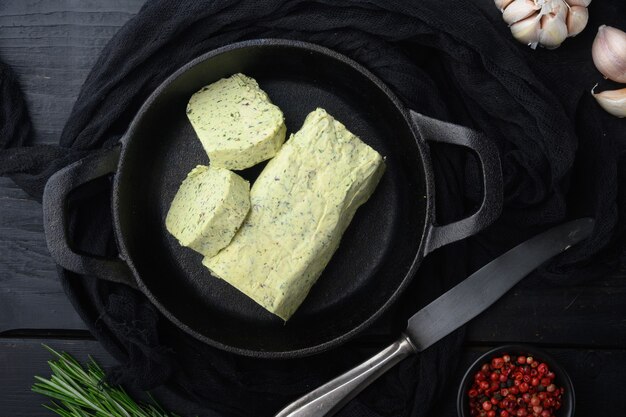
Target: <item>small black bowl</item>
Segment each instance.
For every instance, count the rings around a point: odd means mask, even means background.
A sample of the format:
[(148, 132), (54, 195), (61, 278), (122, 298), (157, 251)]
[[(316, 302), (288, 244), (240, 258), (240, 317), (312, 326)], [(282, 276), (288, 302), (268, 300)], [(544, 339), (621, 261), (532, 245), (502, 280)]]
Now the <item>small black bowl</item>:
[(557, 417), (573, 417), (575, 408), (575, 395), (573, 385), (569, 376), (566, 372), (558, 363), (555, 359), (545, 352), (535, 347), (524, 345), (506, 345), (495, 348), (481, 355), (469, 368), (462, 379), (457, 396), (457, 410), (459, 417), (470, 417), (469, 407), (468, 392), (472, 382), (473, 376), (481, 367), (485, 363), (490, 362), (493, 357), (500, 356), (506, 353), (511, 356), (527, 355), (546, 363), (555, 374), (554, 384), (565, 389), (562, 398), (562, 405), (555, 415)]

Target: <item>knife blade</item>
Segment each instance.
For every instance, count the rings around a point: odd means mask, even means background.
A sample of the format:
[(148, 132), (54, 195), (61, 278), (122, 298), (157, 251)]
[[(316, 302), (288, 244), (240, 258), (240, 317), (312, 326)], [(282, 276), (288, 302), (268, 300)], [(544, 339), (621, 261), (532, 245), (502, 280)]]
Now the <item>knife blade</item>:
[(332, 415), (372, 382), (407, 356), (423, 351), (485, 310), (523, 278), (546, 261), (571, 247), (591, 234), (595, 220), (588, 218), (582, 218), (562, 224), (540, 234), (522, 243), (490, 262), (419, 311), (409, 319), (406, 332), (392, 344), (368, 360), (298, 399), (279, 412), (275, 417), (319, 417)]

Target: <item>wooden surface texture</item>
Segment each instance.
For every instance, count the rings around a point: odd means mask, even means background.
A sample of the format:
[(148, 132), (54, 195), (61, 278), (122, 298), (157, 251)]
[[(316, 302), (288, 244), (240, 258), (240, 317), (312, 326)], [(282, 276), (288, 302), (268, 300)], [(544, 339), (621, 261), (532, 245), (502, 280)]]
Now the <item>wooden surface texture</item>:
[[(565, 289), (519, 285), (470, 325), (463, 364), (436, 415), (455, 417), (456, 386), (466, 365), (481, 352), (489, 347), (511, 342), (523, 342), (545, 347), (559, 359), (573, 378), (577, 395), (577, 416), (626, 416), (626, 275), (614, 274), (592, 283)], [(47, 251), (43, 232), (41, 207), (5, 177), (0, 179), (0, 371), (0, 416), (24, 417), (52, 415), (40, 406), (44, 399), (29, 391), (35, 375), (47, 375), (49, 354), (41, 347), (41, 343), (75, 354), (80, 360), (91, 354), (107, 367), (115, 362), (90, 335), (66, 298), (56, 276), (56, 268)], [(144, 0), (0, 0), (0, 58), (16, 71), (27, 99), (38, 143), (56, 143), (82, 84), (100, 51), (114, 33), (139, 10)], [(213, 415), (193, 406), (173, 411), (188, 414)], [(178, 403), (172, 395), (160, 391), (156, 394), (166, 405)]]

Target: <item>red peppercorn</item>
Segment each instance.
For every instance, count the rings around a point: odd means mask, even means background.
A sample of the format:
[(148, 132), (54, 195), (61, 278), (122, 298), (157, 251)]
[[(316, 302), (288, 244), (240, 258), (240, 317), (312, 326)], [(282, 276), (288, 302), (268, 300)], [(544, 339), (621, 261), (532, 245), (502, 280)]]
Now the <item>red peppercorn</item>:
[(492, 368), (499, 369), (503, 367), (505, 362), (503, 358), (494, 358), (491, 363)]
[(512, 358), (506, 354), (499, 357), (495, 357), (481, 366), (480, 370), (474, 376), (473, 382), (468, 392), (470, 411), (470, 415), (477, 417), (512, 417), (516, 416), (551, 417), (556, 409), (561, 406), (561, 399), (564, 389), (555, 385), (553, 381), (555, 377), (548, 365), (530, 356), (517, 356)]

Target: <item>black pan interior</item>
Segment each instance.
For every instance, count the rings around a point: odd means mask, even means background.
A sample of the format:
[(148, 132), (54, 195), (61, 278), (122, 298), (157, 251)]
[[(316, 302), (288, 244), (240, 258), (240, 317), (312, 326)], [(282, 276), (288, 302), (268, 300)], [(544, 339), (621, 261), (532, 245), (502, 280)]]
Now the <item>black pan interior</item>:
[[(426, 191), (422, 158), (405, 114), (376, 83), (340, 57), (297, 44), (288, 45), (266, 42), (228, 49), (193, 64), (173, 79), (144, 110), (128, 137), (118, 174), (118, 213), (120, 237), (131, 265), (139, 275), (150, 297), (173, 320), (195, 336), (213, 345), (244, 354), (275, 357), (312, 354), (345, 340), (363, 328), (388, 305), (410, 278), (408, 272), (417, 259), (426, 216)], [(386, 171), (374, 195), (358, 211), (330, 263), (296, 314), (286, 323), (266, 311), (225, 282), (212, 276), (201, 264), (201, 255), (180, 246), (165, 229), (164, 218), (180, 183), (195, 165), (210, 163), (186, 118), (185, 109), (189, 97), (201, 87), (238, 72), (254, 77), (284, 113), (289, 134), (299, 129), (306, 115), (317, 107), (322, 107), (386, 158)], [(261, 166), (245, 171), (241, 174), (252, 182)]]

